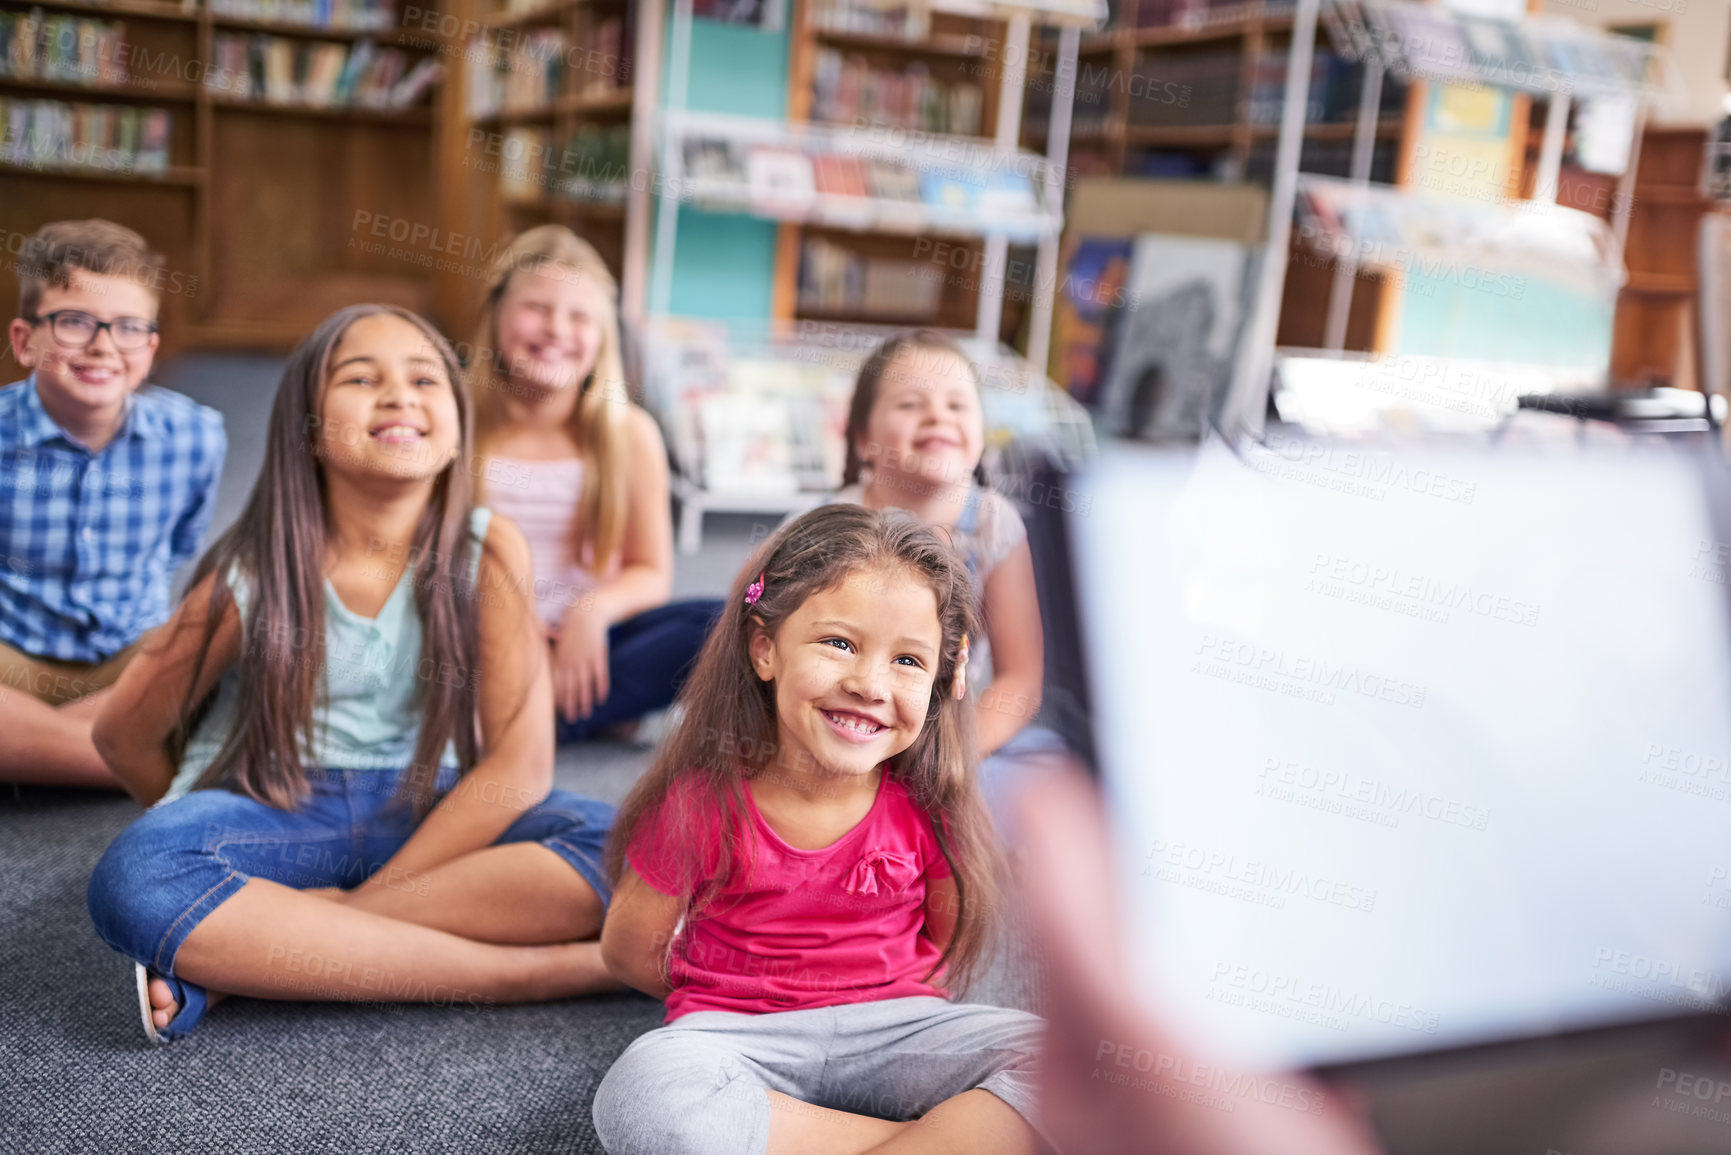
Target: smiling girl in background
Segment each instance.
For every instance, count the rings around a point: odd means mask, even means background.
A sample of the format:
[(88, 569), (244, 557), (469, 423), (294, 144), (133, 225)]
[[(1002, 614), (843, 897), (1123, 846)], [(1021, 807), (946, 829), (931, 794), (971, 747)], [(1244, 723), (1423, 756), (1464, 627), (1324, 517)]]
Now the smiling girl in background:
[(921, 329), (886, 341), (862, 364), (849, 410), (843, 488), (834, 499), (875, 509), (902, 508), (944, 532), (963, 558), (978, 590), (985, 636), (973, 646), (976, 722), (982, 787), (997, 812), (1017, 756), (1062, 748), (1055, 734), (1028, 725), (1040, 708), (1044, 672), (1044, 640), (1026, 528), (1012, 503), (987, 486), (983, 468), (984, 428), (979, 382), (966, 352), (949, 337)]
[(673, 548), (667, 456), (656, 422), (630, 399), (623, 373), (614, 279), (595, 250), (562, 225), (531, 228), (511, 242), (495, 263), (469, 377), (476, 404), (478, 449), (487, 459), (481, 497), (522, 529), (535, 564), (535, 601), (550, 644), (559, 741), (574, 741), (605, 729), (626, 729), (643, 715), (670, 704), (720, 607), (714, 599), (670, 602)]

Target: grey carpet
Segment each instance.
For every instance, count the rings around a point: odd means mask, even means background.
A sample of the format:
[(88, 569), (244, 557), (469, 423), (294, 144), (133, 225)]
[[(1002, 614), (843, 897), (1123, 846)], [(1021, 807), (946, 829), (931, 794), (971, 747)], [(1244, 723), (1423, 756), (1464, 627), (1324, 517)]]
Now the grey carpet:
[[(99, 940), (85, 910), (85, 885), (105, 846), (139, 811), (125, 798), (88, 792), (0, 788), (0, 971), (9, 981), (0, 1008), (0, 1152), (599, 1152), (589, 1113), (594, 1089), (620, 1050), (661, 1020), (661, 1004), (639, 995), (617, 995), (530, 1006), (339, 1005), (233, 1000), (212, 1011), (197, 1033), (169, 1047), (151, 1048), (140, 1027), (130, 963)], [(264, 422), (281, 363), (271, 358), (199, 355), (165, 366), (157, 380), (225, 412), (231, 447), (213, 533), (237, 515), (262, 456)], [(649, 752), (630, 745), (596, 742), (561, 748), (555, 778), (561, 787), (617, 803), (648, 764)], [(747, 520), (711, 519), (700, 554), (677, 559), (677, 596), (719, 594), (764, 531)], [(992, 971), (972, 996), (981, 1001), (1033, 1007), (1037, 965), (1012, 925)]]

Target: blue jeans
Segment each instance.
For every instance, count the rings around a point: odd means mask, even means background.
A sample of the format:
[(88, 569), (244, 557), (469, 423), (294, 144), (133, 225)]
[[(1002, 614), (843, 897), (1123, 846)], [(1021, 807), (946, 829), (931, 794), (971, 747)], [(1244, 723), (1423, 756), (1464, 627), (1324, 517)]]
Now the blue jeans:
[(579, 741), (608, 726), (628, 722), (672, 704), (723, 606), (719, 599), (691, 599), (655, 607), (611, 626), (608, 633), (609, 661), (609, 694), (587, 717), (572, 722), (556, 714), (557, 740), (561, 743)]
[[(411, 806), (394, 798), (400, 771), (308, 770), (310, 794), (294, 811), (283, 810), (223, 789), (198, 790), (151, 808), (118, 836), (98, 862), (88, 888), (88, 906), (98, 934), (114, 949), (162, 974), (172, 975), (177, 952), (192, 929), (252, 878), (264, 878), (293, 888), (354, 887), (369, 878), (405, 843), (417, 825)], [(500, 836), (497, 843), (540, 842), (568, 862), (607, 904), (612, 894), (603, 867), (603, 845), (614, 815), (613, 806), (555, 789), (544, 801), (525, 813)], [(437, 787), (446, 791), (456, 780), (455, 771), (445, 770)], [(412, 889), (417, 883), (412, 873), (392, 884)]]

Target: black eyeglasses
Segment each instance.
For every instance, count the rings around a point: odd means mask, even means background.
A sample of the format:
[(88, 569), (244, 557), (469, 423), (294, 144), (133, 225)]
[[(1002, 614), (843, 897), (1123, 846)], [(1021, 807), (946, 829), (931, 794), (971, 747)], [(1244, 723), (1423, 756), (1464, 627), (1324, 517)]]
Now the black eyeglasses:
[(133, 352), (145, 348), (158, 327), (156, 322), (136, 317), (121, 317), (111, 321), (101, 321), (88, 313), (78, 310), (60, 310), (33, 318), (32, 324), (49, 323), (52, 338), (61, 345), (70, 348), (84, 348), (92, 344), (101, 330), (108, 330), (116, 348), (123, 352)]

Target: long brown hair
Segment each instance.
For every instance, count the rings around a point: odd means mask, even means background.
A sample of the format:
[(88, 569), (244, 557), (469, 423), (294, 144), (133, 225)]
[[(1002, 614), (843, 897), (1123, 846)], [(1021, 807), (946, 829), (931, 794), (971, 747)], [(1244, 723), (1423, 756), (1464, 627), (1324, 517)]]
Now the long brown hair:
[(512, 276), (545, 268), (592, 281), (601, 291), (604, 313), (598, 320), (601, 338), (594, 365), (583, 384), (568, 427), (578, 445), (583, 467), (583, 490), (571, 529), (578, 559), (583, 557), (582, 545), (590, 546), (590, 571), (600, 577), (606, 573), (623, 542), (627, 507), (626, 424), (631, 399), (624, 378), (615, 280), (597, 251), (565, 226), (548, 224), (529, 229), (512, 240), (494, 260), (467, 377), (476, 407), (476, 442), (483, 455), (489, 451), (489, 440), (507, 422), (505, 399), (509, 387), (509, 370), (499, 349), (498, 310)]
[[(478, 645), (475, 584), (471, 577), (473, 488), (466, 466), (471, 456), (473, 415), (457, 359), (448, 342), (425, 319), (395, 305), (363, 304), (337, 310), (295, 348), (285, 367), (270, 416), (264, 462), (243, 513), (200, 559), (190, 586), (216, 574), (193, 679), (195, 685), (218, 626), (235, 600), (225, 578), (233, 569), (252, 592), (237, 663), (237, 722), (195, 788), (224, 787), (281, 808), (293, 808), (308, 792), (300, 751), (313, 737), (314, 709), (324, 689), (325, 577), (328, 518), (326, 483), (319, 457), (322, 403), (331, 355), (349, 327), (366, 316), (391, 315), (416, 325), (442, 360), (456, 397), (460, 428), (458, 455), (438, 477), (413, 537), (414, 598), (424, 633), (415, 691), (421, 722), (412, 764), (400, 780), (399, 792), (424, 813), (429, 806), (446, 743), (454, 741), (460, 766), (466, 773), (478, 756), (474, 678), (423, 678), (421, 670), (476, 670)], [(202, 709), (188, 690), (172, 747), (177, 761)]]
[[(998, 864), (995, 837), (976, 781), (969, 713), (949, 692), (963, 638), (978, 631), (972, 582), (962, 561), (933, 529), (906, 512), (837, 503), (814, 509), (783, 527), (759, 550), (737, 582), (679, 697), (686, 715), (623, 805), (611, 833), (606, 863), (612, 878), (619, 878), (633, 834), (650, 815), (687, 836), (679, 869), (686, 918), (699, 918), (740, 869), (749, 870), (754, 850), (739, 834), (752, 828), (743, 784), (772, 767), (779, 746), (774, 687), (758, 678), (748, 656), (751, 637), (760, 630), (773, 638), (789, 616), (813, 594), (836, 587), (855, 572), (903, 573), (928, 585), (936, 596), (942, 643), (924, 726), (913, 744), (888, 762), (886, 771), (902, 783), (929, 820), (959, 890), (957, 929), (937, 965), (960, 990), (976, 976), (991, 942), (989, 914), (997, 908)], [(762, 575), (762, 591), (754, 605), (745, 605), (746, 586)]]
[[(952, 355), (966, 367), (977, 394), (980, 388), (978, 371), (962, 346), (949, 336), (934, 330), (918, 329), (886, 339), (875, 348), (860, 368), (850, 403), (845, 432), (846, 454), (842, 484), (847, 487), (858, 483), (867, 462), (860, 456), (858, 444), (866, 435), (883, 377), (893, 362), (903, 353), (929, 352)], [(976, 463), (973, 470), (973, 481), (982, 486), (989, 484), (983, 463)]]

